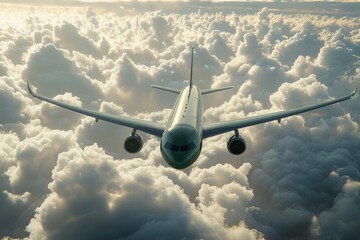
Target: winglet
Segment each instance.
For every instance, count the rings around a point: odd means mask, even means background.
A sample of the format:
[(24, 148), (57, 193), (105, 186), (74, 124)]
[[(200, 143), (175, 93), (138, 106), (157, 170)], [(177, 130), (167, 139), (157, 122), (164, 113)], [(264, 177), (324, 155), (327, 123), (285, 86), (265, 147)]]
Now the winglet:
[(27, 85), (29, 93), (33, 96), (34, 96), (34, 93), (30, 86), (29, 82), (27, 82)]
[(351, 97), (352, 97), (356, 94), (358, 89), (358, 85), (357, 85), (355, 90), (351, 93)]

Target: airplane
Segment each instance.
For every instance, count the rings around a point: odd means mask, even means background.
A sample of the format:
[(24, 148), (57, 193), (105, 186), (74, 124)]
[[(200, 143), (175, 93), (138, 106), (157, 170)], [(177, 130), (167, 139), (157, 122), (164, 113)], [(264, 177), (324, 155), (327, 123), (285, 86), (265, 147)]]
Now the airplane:
[(201, 96), (233, 88), (233, 86), (201, 90), (193, 83), (193, 60), (194, 50), (192, 47), (191, 52), (190, 75), (189, 84), (181, 90), (162, 86), (150, 85), (154, 88), (170, 92), (178, 95), (176, 102), (166, 125), (134, 118), (108, 114), (60, 102), (50, 98), (40, 95), (33, 91), (28, 82), (27, 83), (28, 90), (31, 95), (36, 98), (69, 110), (95, 118), (96, 121), (101, 120), (134, 129), (125, 140), (124, 145), (125, 150), (130, 153), (137, 153), (141, 150), (143, 143), (141, 137), (136, 133), (139, 131), (161, 138), (160, 149), (162, 155), (165, 161), (172, 167), (176, 169), (184, 169), (192, 165), (197, 159), (201, 152), (203, 139), (229, 132), (234, 130), (234, 134), (227, 140), (227, 148), (230, 153), (238, 156), (246, 151), (246, 142), (239, 134), (239, 129), (267, 122), (276, 120), (280, 123), (281, 119), (320, 108), (350, 99), (357, 93), (357, 87), (351, 94), (335, 99), (294, 109), (233, 120), (213, 123), (203, 123), (203, 100)]

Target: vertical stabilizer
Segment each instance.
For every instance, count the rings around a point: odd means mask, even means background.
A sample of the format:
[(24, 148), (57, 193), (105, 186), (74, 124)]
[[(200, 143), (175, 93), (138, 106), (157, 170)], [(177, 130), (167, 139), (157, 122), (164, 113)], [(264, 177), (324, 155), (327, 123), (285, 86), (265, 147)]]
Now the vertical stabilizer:
[(190, 78), (189, 82), (190, 90), (192, 88), (192, 84), (194, 83), (192, 83), (193, 79), (192, 81), (193, 69), (193, 52), (194, 50), (192, 46), (191, 59), (191, 65), (190, 74)]

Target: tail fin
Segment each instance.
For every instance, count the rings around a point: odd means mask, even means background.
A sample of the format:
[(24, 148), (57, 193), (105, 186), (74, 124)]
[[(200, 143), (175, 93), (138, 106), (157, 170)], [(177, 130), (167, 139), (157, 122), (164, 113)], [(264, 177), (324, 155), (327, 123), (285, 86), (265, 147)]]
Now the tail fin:
[[(189, 86), (190, 90), (191, 90), (193, 84), (193, 57), (194, 49), (192, 46), (191, 51), (191, 64), (190, 73)], [(225, 87), (213, 89), (209, 89), (201, 90), (201, 94), (203, 95), (211, 93), (216, 92), (233, 88), (233, 86), (228, 86), (230, 87)], [(192, 91), (188, 91), (190, 96), (190, 92)], [(158, 86), (157, 88), (159, 88)]]
[(190, 90), (192, 88), (192, 84), (194, 83), (192, 83), (193, 79), (192, 81), (193, 71), (193, 53), (194, 49), (192, 46), (191, 59), (191, 63), (190, 78), (189, 82)]

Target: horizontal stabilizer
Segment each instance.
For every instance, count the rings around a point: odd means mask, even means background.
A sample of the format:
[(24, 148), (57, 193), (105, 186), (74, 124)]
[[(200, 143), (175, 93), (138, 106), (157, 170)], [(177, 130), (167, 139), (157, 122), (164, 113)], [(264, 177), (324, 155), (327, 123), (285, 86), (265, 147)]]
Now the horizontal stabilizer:
[(212, 89), (209, 89), (201, 90), (201, 94), (203, 95), (216, 92), (224, 90), (232, 89), (233, 87), (234, 86), (230, 86), (226, 87)]
[(162, 90), (174, 93), (180, 94), (181, 90), (172, 88), (164, 87), (163, 86), (151, 85), (151, 87)]

